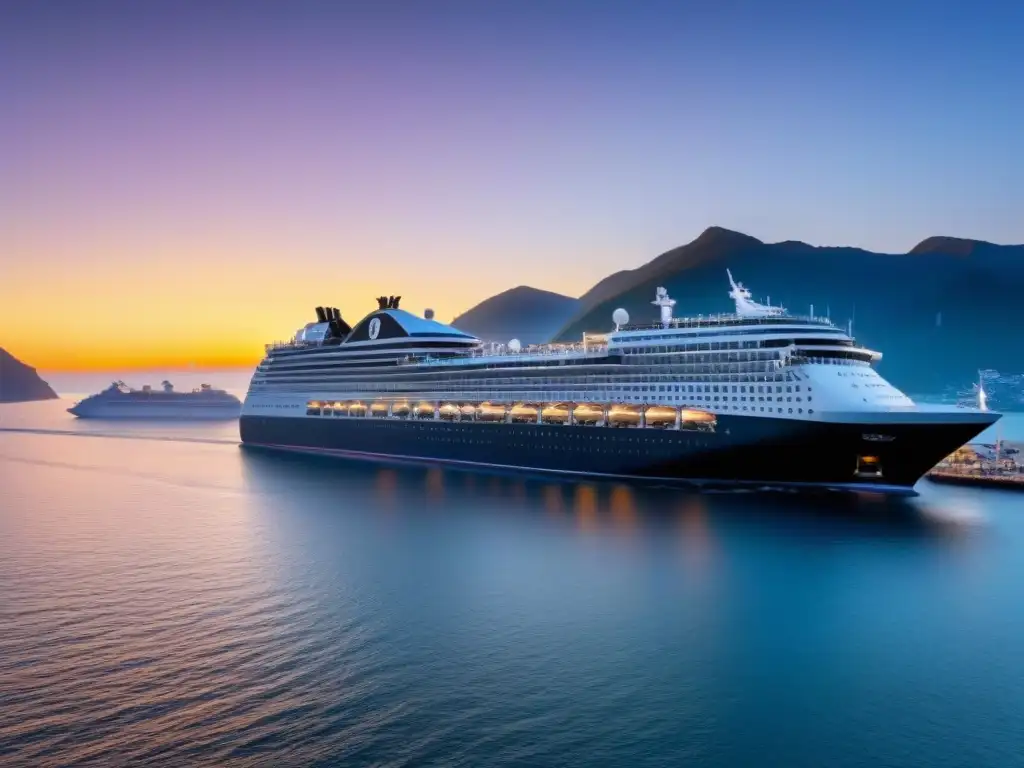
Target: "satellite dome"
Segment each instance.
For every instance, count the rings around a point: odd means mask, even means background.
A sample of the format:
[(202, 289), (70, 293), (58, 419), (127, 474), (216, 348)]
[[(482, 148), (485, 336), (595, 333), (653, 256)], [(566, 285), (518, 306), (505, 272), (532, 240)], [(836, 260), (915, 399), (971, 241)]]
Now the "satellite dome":
[(429, 308), (424, 310), (424, 318), (431, 321), (434, 317), (434, 310)]
[(612, 318), (617, 327), (627, 324), (629, 321), (629, 313), (623, 308), (618, 308), (613, 313)]
[(513, 352), (519, 352), (521, 349), (521, 343), (519, 339), (514, 338), (508, 342), (508, 349)]

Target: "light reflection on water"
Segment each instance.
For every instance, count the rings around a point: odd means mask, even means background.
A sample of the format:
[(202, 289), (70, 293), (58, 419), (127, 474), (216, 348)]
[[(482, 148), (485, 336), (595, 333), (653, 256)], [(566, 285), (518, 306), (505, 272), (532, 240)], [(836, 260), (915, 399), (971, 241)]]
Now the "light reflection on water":
[(182, 435), (152, 430), (89, 437), (44, 420), (41, 433), (0, 432), (0, 764), (29, 766), (64, 763), (202, 765), (673, 765), (689, 761), (712, 765), (853, 765), (894, 762), (909, 754), (925, 765), (1011, 765), (1018, 759), (1024, 665), (1018, 651), (1024, 623), (1019, 607), (1024, 529), (1017, 496), (923, 484), (920, 499), (688, 493), (668, 488), (569, 482), (403, 466), (386, 466), (244, 451), (212, 426)]

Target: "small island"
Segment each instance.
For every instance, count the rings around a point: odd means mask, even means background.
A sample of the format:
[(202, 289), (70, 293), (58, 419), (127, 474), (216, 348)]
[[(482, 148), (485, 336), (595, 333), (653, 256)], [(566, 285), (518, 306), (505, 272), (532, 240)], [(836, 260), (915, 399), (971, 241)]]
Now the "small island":
[(38, 374), (35, 369), (20, 361), (0, 347), (0, 403), (19, 402), (57, 399), (58, 395), (53, 390)]

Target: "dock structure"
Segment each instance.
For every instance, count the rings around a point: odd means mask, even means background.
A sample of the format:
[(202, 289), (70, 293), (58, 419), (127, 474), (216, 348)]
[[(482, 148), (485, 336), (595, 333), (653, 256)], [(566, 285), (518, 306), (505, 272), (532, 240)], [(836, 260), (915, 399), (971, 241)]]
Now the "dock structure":
[(941, 462), (925, 475), (934, 482), (1024, 490), (1024, 463), (1020, 446), (1001, 440), (993, 444), (969, 444), (962, 447)]

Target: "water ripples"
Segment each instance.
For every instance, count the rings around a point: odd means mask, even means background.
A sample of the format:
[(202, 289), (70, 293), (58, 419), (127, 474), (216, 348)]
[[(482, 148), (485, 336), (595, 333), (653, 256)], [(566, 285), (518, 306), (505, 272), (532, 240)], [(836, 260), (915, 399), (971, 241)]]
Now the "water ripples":
[[(163, 563), (153, 567), (137, 567), (130, 585), (114, 587), (106, 579), (79, 583), (75, 590), (52, 596), (41, 589), (42, 574), (23, 571), (16, 574), (25, 591), (8, 599), (0, 645), (0, 687), (4, 692), (4, 706), (0, 714), (0, 740), (7, 756), (34, 765), (96, 761), (110, 763), (210, 760), (232, 759), (257, 764), (267, 752), (311, 759), (308, 729), (295, 723), (319, 723), (322, 749), (328, 755), (338, 744), (370, 740), (402, 710), (393, 704), (374, 703), (374, 695), (402, 673), (381, 660), (375, 650), (378, 640), (372, 622), (358, 615), (341, 624), (320, 618), (315, 599), (304, 592), (271, 590), (257, 574), (200, 586), (201, 574), (193, 574), (183, 583)], [(360, 702), (360, 717), (351, 718), (352, 703)]]
[(907, 711), (944, 728), (913, 743), (913, 754), (932, 764), (1013, 764), (1017, 744), (1007, 723), (1024, 722), (1017, 694), (1024, 672), (1009, 640), (1019, 628), (1016, 593), (993, 573), (1016, 574), (1014, 546), (1024, 546), (1024, 527), (976, 494), (942, 496), (934, 505), (814, 502), (749, 494), (701, 496), (662, 490), (649, 491), (246, 454), (216, 434), (88, 440), (52, 431), (0, 431), (0, 762), (7, 766), (124, 765), (636, 765), (719, 764), (854, 765), (856, 754), (900, 754), (913, 727), (892, 725)]

